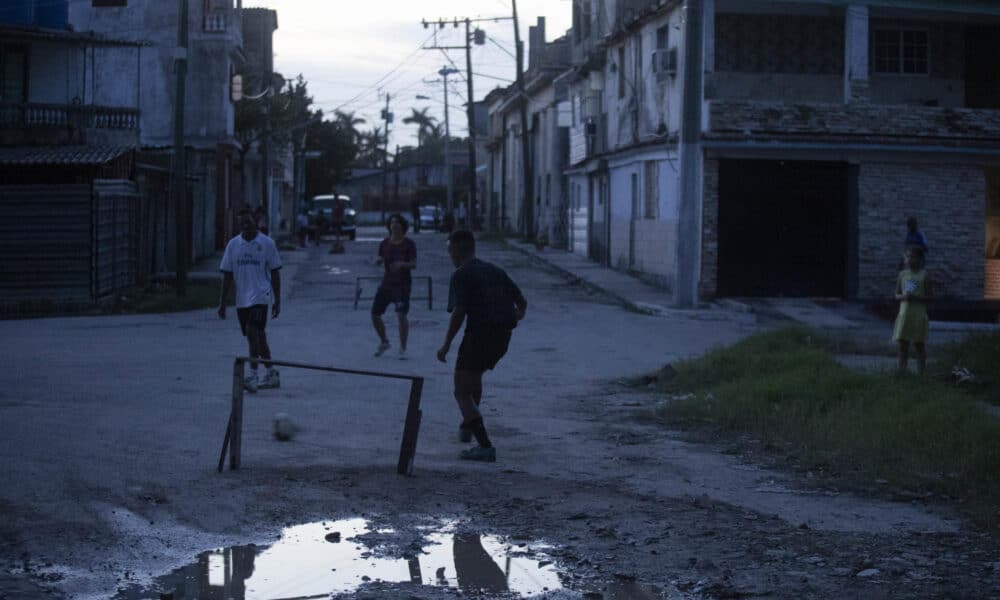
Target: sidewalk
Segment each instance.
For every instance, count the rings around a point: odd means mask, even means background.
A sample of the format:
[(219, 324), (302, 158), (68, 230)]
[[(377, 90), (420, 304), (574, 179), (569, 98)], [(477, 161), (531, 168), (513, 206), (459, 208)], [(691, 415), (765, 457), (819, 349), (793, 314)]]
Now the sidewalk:
[(593, 292), (609, 297), (629, 310), (645, 314), (662, 314), (671, 310), (672, 296), (671, 291), (648, 284), (631, 275), (602, 266), (584, 257), (567, 251), (545, 247), (540, 251), (532, 244), (519, 239), (505, 238), (505, 243), (510, 247), (560, 272), (575, 283), (579, 283)]

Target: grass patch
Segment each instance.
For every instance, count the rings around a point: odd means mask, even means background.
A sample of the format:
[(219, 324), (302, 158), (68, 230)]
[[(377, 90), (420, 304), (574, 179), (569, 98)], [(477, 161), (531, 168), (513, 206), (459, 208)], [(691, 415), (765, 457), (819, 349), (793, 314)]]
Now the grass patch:
[[(1000, 419), (989, 417), (975, 404), (989, 388), (960, 389), (933, 374), (923, 378), (879, 373), (855, 373), (834, 361), (827, 340), (809, 329), (790, 328), (753, 336), (733, 346), (675, 365), (675, 373), (659, 387), (676, 398), (662, 404), (658, 416), (673, 421), (712, 423), (725, 433), (751, 435), (769, 448), (779, 448), (795, 455), (803, 467), (819, 470), (849, 485), (870, 488), (878, 480), (888, 481), (890, 487), (919, 493), (929, 493), (957, 500), (969, 507), (974, 519), (1000, 532)], [(955, 355), (986, 363), (1000, 354), (1000, 335), (977, 337), (948, 350)], [(943, 363), (934, 372), (950, 369), (951, 358), (942, 354)]]
[[(166, 313), (205, 309), (218, 307), (221, 287), (221, 281), (206, 282), (202, 281), (187, 281), (185, 297), (177, 297), (175, 286), (164, 283), (153, 284), (145, 289), (121, 296), (112, 308), (112, 312), (122, 314)], [(232, 291), (227, 301), (228, 307), (233, 305)]]

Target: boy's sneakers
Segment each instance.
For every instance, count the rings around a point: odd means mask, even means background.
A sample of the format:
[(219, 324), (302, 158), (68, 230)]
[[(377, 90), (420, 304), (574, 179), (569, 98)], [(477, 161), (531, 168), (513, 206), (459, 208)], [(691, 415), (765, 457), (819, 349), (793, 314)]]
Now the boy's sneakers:
[(460, 425), (459, 430), (458, 438), (461, 443), (470, 443), (472, 440), (473, 434), (471, 430)]
[(460, 453), (460, 459), (485, 462), (496, 462), (496, 451), (494, 447), (485, 448), (478, 446), (465, 450)]
[(384, 352), (390, 348), (390, 344), (387, 340), (385, 341), (381, 341), (378, 346), (374, 354), (375, 357), (381, 356)]
[(259, 387), (258, 383), (258, 379), (256, 370), (252, 370), (250, 374), (245, 377), (244, 382), (244, 389), (251, 393), (256, 393)]
[(406, 349), (404, 348), (400, 348), (398, 352), (398, 359), (401, 360), (406, 360), (407, 358)]
[(268, 369), (263, 379), (259, 384), (259, 389), (265, 389), (269, 388), (271, 389), (280, 387), (280, 382), (279, 373), (276, 369)]

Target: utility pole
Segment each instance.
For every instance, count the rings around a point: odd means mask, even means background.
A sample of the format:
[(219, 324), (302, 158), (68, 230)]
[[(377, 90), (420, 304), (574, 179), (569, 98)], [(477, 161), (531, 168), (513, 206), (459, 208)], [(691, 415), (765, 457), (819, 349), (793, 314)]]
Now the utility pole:
[[(395, 150), (394, 167), (394, 191), (393, 195), (395, 204), (397, 208), (400, 206), (399, 197), (399, 190), (400, 186), (399, 175), (400, 163), (399, 165), (400, 149), (398, 143)], [(419, 227), (419, 223), (413, 224), (415, 230)], [(401, 212), (405, 213), (407, 211), (403, 210)]]
[(449, 94), (447, 78), (451, 74), (457, 73), (457, 70), (445, 66), (437, 72), (442, 77), (444, 88), (444, 98), (445, 106), (444, 110), (445, 124), (445, 135), (444, 160), (447, 196), (446, 204), (448, 211), (453, 213), (454, 209), (453, 186), (453, 181), (451, 163), (449, 158), (450, 142), (450, 127), (448, 98)]
[(470, 30), (472, 20), (465, 18), (465, 48), (467, 68), (467, 110), (468, 132), (469, 176), (469, 187), (466, 204), (466, 213), (468, 221), (468, 229), (473, 232), (477, 218), (475, 213), (477, 190), (477, 173), (475, 117), (475, 110), (473, 84), (473, 75), (471, 53), (472, 34)]
[[(481, 45), (485, 43), (485, 33), (477, 28), (473, 33), (471, 26), (473, 22), (506, 20), (510, 17), (484, 18), (472, 19), (467, 17), (463, 19), (465, 26), (465, 43), (461, 46), (440, 46), (436, 45), (423, 48), (429, 50), (439, 50), (460, 49), (465, 51), (466, 59), (468, 140), (469, 169), (470, 175), (469, 186), (466, 203), (466, 212), (470, 231), (476, 222), (476, 201), (478, 189), (476, 171), (477, 166), (474, 93), (471, 48), (472, 44)], [(448, 208), (452, 209), (452, 192), (450, 174), (450, 163), (446, 160), (446, 168), (449, 177), (448, 198)], [(436, 23), (425, 19), (421, 21), (425, 29)], [(443, 29), (446, 23), (445, 19), (439, 19), (436, 24)], [(456, 18), (452, 22), (457, 29), (460, 20)], [(445, 80), (445, 100), (447, 108), (447, 84)], [(446, 132), (446, 157), (447, 153), (447, 130)], [(446, 107), (446, 129), (448, 118)], [(451, 74), (458, 70), (450, 69)]]
[(523, 211), (526, 234), (530, 241), (535, 238), (534, 228), (533, 175), (532, 159), (530, 152), (529, 123), (527, 113), (527, 98), (523, 70), (523, 62), (524, 48), (520, 37), (518, 21), (516, 0), (511, 0), (512, 4), (516, 53), (516, 83), (519, 99), (519, 107), (521, 126), (522, 156), (524, 197), (523, 202)]
[(386, 97), (386, 106), (382, 114), (385, 125), (385, 136), (383, 157), (382, 174), (381, 214), (382, 222), (385, 223), (386, 213), (386, 201), (388, 194), (387, 172), (388, 170), (388, 152), (389, 126), (393, 120), (393, 116), (390, 110), (390, 102), (391, 96), (387, 92)]
[(683, 73), (683, 102), (681, 115), (680, 156), (681, 163), (679, 221), (680, 231), (686, 234), (687, 238), (682, 240), (678, 247), (675, 303), (682, 308), (695, 308), (698, 303), (698, 275), (701, 238), (700, 233), (702, 159), (701, 132), (703, 89), (704, 16), (702, 0), (688, 0)]
[(188, 37), (188, 0), (180, 0), (178, 30), (178, 54), (175, 60), (176, 90), (174, 109), (174, 150), (173, 179), (172, 184), (176, 214), (175, 240), (176, 244), (176, 293), (178, 297), (186, 296), (188, 249), (188, 220), (186, 182), (186, 164), (184, 130)]

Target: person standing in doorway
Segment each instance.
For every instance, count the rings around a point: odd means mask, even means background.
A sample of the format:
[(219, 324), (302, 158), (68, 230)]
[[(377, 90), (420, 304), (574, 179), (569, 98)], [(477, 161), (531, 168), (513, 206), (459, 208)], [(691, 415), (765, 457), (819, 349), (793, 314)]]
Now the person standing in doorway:
[[(274, 241), (257, 229), (257, 221), (249, 207), (239, 210), (238, 216), (241, 233), (228, 242), (220, 267), (223, 274), (222, 289), (218, 311), (220, 319), (226, 319), (226, 298), (235, 283), (237, 314), (242, 333), (248, 341), (251, 371), (245, 378), (244, 385), (246, 390), (253, 393), (259, 388), (276, 388), (280, 386), (278, 371), (267, 361), (272, 357), (265, 333), (269, 303), (272, 318), (279, 318), (281, 303), (281, 288), (280, 271), (282, 264)], [(258, 362), (260, 358), (268, 371), (262, 381), (257, 377)]]
[(507, 352), (513, 329), (526, 314), (527, 303), (521, 291), (504, 270), (492, 264), (475, 258), (475, 238), (469, 230), (459, 230), (448, 236), (448, 253), (456, 269), (450, 280), (448, 309), (451, 316), (444, 343), (437, 352), (437, 359), (445, 363), (452, 341), (465, 321), (466, 327), (455, 364), (454, 381), (454, 395), (462, 415), (459, 435), (461, 441), (467, 442), (474, 436), (478, 445), (459, 454), (462, 459), (492, 462), (496, 461), (496, 452), (488, 436), (479, 408), (482, 398), (482, 377), (485, 371), (492, 370)]
[(917, 357), (917, 372), (923, 375), (926, 365), (926, 344), (929, 326), (927, 304), (931, 297), (931, 283), (926, 273), (923, 252), (915, 248), (907, 250), (907, 268), (901, 271), (897, 278), (895, 297), (900, 303), (899, 311), (894, 326), (893, 339), (898, 345), (898, 367), (900, 372), (906, 372), (910, 345), (914, 346)]
[(408, 224), (401, 214), (395, 213), (389, 217), (387, 225), (389, 236), (380, 243), (375, 263), (384, 267), (383, 278), (374, 298), (371, 310), (372, 322), (380, 341), (374, 356), (381, 356), (390, 346), (382, 316), (390, 304), (394, 304), (398, 319), (400, 348), (398, 355), (400, 359), (405, 359), (408, 339), (408, 313), (410, 304), (411, 280), (411, 271), (416, 268), (417, 253), (416, 244), (406, 236)]

